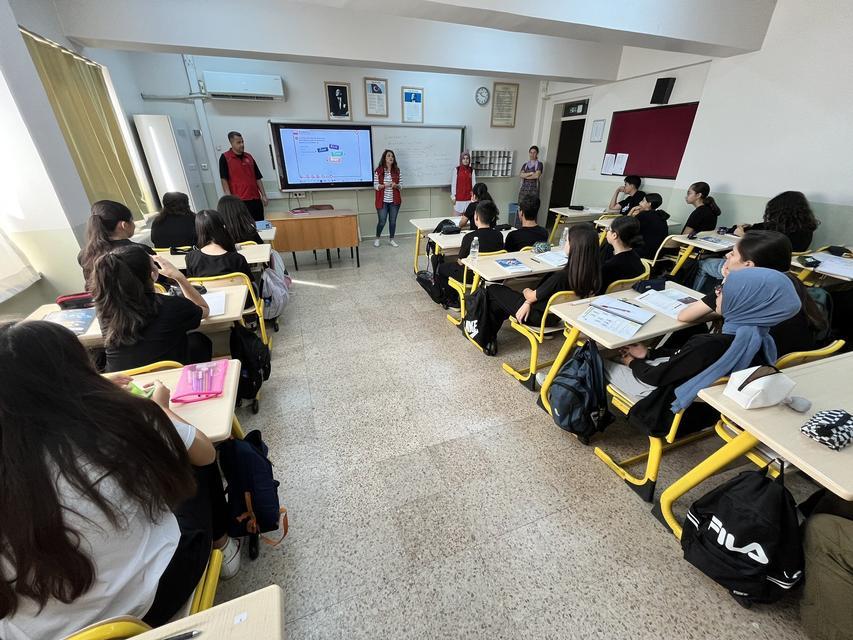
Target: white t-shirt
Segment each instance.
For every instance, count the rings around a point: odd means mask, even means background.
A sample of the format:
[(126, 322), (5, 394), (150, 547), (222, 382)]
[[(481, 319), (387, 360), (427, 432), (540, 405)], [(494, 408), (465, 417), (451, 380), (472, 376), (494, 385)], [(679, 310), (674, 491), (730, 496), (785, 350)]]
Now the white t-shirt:
[[(174, 555), (180, 536), (177, 518), (171, 513), (163, 513), (158, 522), (151, 522), (143, 508), (133, 505), (132, 501), (111, 478), (101, 479), (97, 485), (103, 496), (118, 508), (121, 517), (118, 527), (112, 525), (97, 506), (85, 499), (58, 471), (55, 483), (65, 522), (81, 535), (81, 550), (93, 561), (95, 578), (91, 588), (74, 602), (66, 604), (54, 599), (49, 600), (41, 611), (33, 600), (21, 598), (15, 615), (0, 620), (0, 639), (5, 640), (33, 640), (47, 638), (61, 638), (98, 621), (120, 615), (144, 616), (153, 603), (160, 578)], [(195, 437), (195, 427), (175, 422), (175, 428), (186, 447), (190, 447)], [(98, 477), (98, 470), (90, 464), (86, 470), (94, 480)]]

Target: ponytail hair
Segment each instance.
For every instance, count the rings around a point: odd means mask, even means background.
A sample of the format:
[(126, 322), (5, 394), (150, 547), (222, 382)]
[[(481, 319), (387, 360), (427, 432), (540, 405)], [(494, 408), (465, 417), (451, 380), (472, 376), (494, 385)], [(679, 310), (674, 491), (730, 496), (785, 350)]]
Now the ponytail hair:
[(93, 298), (107, 348), (114, 348), (135, 344), (138, 340), (142, 330), (157, 313), (156, 299), (146, 294), (154, 292), (152, 275), (153, 265), (151, 258), (141, 246), (133, 244), (115, 248), (97, 257), (94, 262), (90, 282)]
[(109, 200), (101, 200), (94, 203), (91, 208), (91, 215), (88, 222), (85, 243), (80, 258), (80, 263), (83, 269), (85, 280), (89, 279), (94, 261), (97, 257), (111, 250), (112, 246), (110, 239), (120, 222), (133, 222), (133, 216), (128, 207), (121, 203)]
[(575, 293), (579, 298), (585, 298), (596, 294), (601, 287), (602, 280), (598, 233), (591, 223), (582, 223), (571, 226), (568, 233), (569, 251), (568, 260), (564, 269), (566, 270), (569, 289)]
[(477, 183), (473, 185), (472, 190), (473, 195), (477, 198), (478, 201), (485, 200), (494, 200), (491, 196), (485, 183)]
[(690, 185), (690, 189), (702, 197), (703, 203), (705, 205), (711, 210), (715, 217), (719, 217), (721, 211), (714, 198), (710, 196), (710, 186), (705, 182), (696, 182)]
[(633, 248), (642, 244), (643, 240), (640, 230), (640, 225), (638, 220), (632, 216), (621, 216), (614, 219), (610, 227), (610, 231), (614, 232), (620, 240), (626, 245)]

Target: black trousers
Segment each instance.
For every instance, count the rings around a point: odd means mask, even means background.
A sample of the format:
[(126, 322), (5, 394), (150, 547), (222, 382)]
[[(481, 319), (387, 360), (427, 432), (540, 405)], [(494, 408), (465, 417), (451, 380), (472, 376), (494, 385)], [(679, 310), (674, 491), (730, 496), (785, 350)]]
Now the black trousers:
[(199, 332), (187, 333), (187, 355), (184, 364), (191, 364), (209, 362), (212, 360), (213, 347), (211, 339), (206, 335)]
[(253, 218), (256, 222), (264, 220), (264, 206), (262, 200), (258, 199), (252, 200), (244, 200), (243, 203), (245, 204)]
[(143, 619), (148, 624), (155, 627), (163, 624), (173, 617), (183, 606), (193, 593), (204, 571), (210, 555), (213, 541), (226, 534), (229, 515), (220, 472), (217, 462), (206, 466), (194, 468), (197, 487), (196, 495), (178, 507), (175, 511), (181, 534), (177, 549), (160, 579), (154, 602)]
[[(434, 280), (442, 293), (442, 299), (449, 304), (459, 304), (459, 297), (457, 291), (449, 286), (448, 280), (452, 278), (461, 282), (463, 278), (464, 271), (464, 267), (455, 261), (439, 264), (436, 269)], [(471, 284), (473, 280), (474, 274), (469, 270), (466, 280), (466, 284)]]
[[(489, 322), (486, 330), (489, 342), (495, 340), (502, 325), (509, 317), (514, 315), (523, 304), (525, 299), (522, 293), (500, 284), (493, 284), (486, 289), (487, 295)], [(540, 301), (532, 306), (524, 324), (535, 325), (541, 324), (545, 303)], [(552, 325), (560, 321), (557, 317), (552, 315), (547, 324)]]

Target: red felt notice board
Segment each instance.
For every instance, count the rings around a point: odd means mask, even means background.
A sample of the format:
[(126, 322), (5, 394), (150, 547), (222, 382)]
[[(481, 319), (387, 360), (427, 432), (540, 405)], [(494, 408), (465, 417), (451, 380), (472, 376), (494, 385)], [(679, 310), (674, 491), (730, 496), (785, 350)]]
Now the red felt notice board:
[(615, 112), (613, 114), (605, 153), (610, 154), (628, 153), (628, 158), (624, 175), (638, 175), (644, 178), (676, 179), (699, 103), (688, 103)]

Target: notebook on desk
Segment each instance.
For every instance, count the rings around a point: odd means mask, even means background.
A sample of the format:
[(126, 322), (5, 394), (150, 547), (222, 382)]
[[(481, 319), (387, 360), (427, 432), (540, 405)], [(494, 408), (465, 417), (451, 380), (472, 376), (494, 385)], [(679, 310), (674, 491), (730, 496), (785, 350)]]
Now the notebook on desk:
[(637, 305), (623, 301), (608, 295), (604, 295), (593, 299), (590, 306), (599, 309), (623, 319), (630, 321), (639, 325), (646, 324), (655, 314), (642, 308)]
[(208, 317), (211, 318), (225, 314), (226, 300), (226, 293), (222, 291), (214, 291), (206, 293), (202, 296), (208, 305), (209, 309), (209, 313)]
[(509, 273), (524, 273), (533, 271), (531, 269), (519, 260), (515, 258), (504, 258), (496, 260), (496, 264), (505, 271)]
[(85, 334), (89, 329), (96, 316), (96, 309), (93, 307), (81, 309), (70, 309), (52, 312), (43, 318), (44, 320), (62, 325), (73, 332), (78, 336)]

